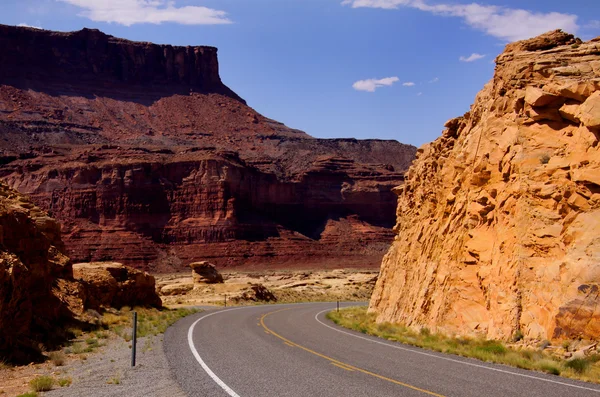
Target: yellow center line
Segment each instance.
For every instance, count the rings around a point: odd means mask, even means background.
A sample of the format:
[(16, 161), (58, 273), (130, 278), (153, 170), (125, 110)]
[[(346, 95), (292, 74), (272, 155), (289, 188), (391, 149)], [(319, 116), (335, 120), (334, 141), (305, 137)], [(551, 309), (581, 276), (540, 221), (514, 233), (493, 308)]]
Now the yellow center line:
[(290, 345), (301, 349), (329, 361), (333, 364), (339, 367), (345, 367), (344, 369), (357, 371), (377, 378), (383, 380), (430, 395), (438, 397), (445, 397), (445, 396), (408, 384), (371, 372), (340, 361), (300, 345), (280, 335), (267, 327), (264, 321), (266, 317), (279, 312), (293, 309), (291, 308), (286, 308), (264, 314), (260, 319), (260, 323), (266, 333), (270, 333)]
[(348, 371), (354, 371), (354, 370), (348, 367), (337, 364), (338, 363), (331, 362), (331, 364), (338, 367)]

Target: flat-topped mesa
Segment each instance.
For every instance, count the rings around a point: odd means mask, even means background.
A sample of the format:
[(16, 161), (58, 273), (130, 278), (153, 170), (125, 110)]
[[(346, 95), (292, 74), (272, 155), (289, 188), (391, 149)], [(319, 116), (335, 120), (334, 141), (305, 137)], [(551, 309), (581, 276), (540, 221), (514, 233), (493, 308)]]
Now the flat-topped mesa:
[(509, 339), (521, 335), (529, 339), (599, 339), (600, 335), (600, 109), (600, 38), (585, 42), (561, 31), (553, 31), (535, 38), (510, 44), (498, 58), (494, 77), (478, 94), (469, 112), (448, 122), (442, 136), (418, 149), (417, 157), (406, 174), (405, 185), (395, 190), (399, 195), (395, 241), (383, 260), (380, 276), (370, 303), (370, 310), (376, 313), (378, 321), (400, 322), (415, 328), (425, 327), (449, 334), (473, 334), (493, 338)]
[(175, 47), (125, 41), (89, 29), (69, 34), (0, 25), (0, 178), (55, 216), (62, 224), (63, 237), (72, 259), (78, 262), (117, 262), (157, 272), (183, 270), (183, 264), (205, 259), (222, 266), (297, 266), (377, 266), (392, 236), (393, 215), (397, 200), (391, 189), (403, 182), (403, 174), (414, 157), (415, 147), (390, 140), (317, 139), (261, 115), (223, 85), (218, 74), (216, 51), (213, 47)]
[(2, 64), (2, 75), (0, 83), (8, 83), (12, 85), (47, 89), (49, 83), (59, 84), (64, 82), (70, 86), (76, 86), (78, 91), (86, 86), (92, 89), (109, 88), (113, 85), (126, 85), (130, 89), (136, 87), (161, 91), (167, 90), (210, 92), (220, 93), (241, 100), (237, 95), (223, 84), (220, 79), (217, 55), (217, 48), (208, 46), (182, 46), (160, 45), (144, 42), (135, 42), (113, 37), (95, 29), (84, 29), (73, 32), (51, 32), (38, 29), (0, 25), (0, 64)]

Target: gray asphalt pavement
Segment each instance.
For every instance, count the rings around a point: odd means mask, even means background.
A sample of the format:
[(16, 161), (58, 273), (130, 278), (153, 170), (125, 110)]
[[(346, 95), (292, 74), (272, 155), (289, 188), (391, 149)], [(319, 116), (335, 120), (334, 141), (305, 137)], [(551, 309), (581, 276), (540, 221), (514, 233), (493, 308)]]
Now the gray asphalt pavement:
[(256, 306), (208, 311), (182, 320), (167, 330), (164, 340), (166, 354), (173, 373), (181, 388), (190, 396), (230, 396), (234, 397), (267, 396), (458, 396), (513, 396), (549, 397), (558, 396), (600, 396), (600, 386), (539, 373), (434, 352), (382, 340), (338, 327), (325, 318), (326, 309), (334, 309), (336, 304), (326, 303)]

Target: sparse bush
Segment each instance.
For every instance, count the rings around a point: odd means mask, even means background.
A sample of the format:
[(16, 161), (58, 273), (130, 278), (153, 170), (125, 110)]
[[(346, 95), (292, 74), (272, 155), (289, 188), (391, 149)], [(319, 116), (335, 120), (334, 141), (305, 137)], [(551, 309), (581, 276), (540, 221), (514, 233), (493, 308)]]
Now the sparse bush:
[(547, 154), (542, 154), (539, 159), (541, 164), (547, 164), (549, 162), (550, 158), (551, 157)]
[(512, 338), (513, 342), (517, 342), (522, 340), (524, 337), (524, 336), (523, 332), (519, 329), (515, 331)]
[(545, 340), (541, 342), (538, 347), (539, 347), (540, 350), (544, 350), (552, 344), (547, 340)]
[(12, 368), (12, 366), (10, 364), (3, 360), (0, 360), (0, 370), (2, 370)]
[(432, 334), (431, 333), (429, 329), (430, 328), (424, 327), (420, 329), (420, 335), (424, 336), (428, 336)]
[(476, 347), (476, 349), (481, 351), (483, 352), (490, 353), (496, 355), (502, 355), (506, 354), (507, 350), (507, 349), (501, 342), (490, 340), (485, 340), (481, 346)]
[(579, 374), (586, 372), (590, 365), (589, 361), (585, 359), (576, 358), (566, 362), (564, 366), (571, 369), (575, 372)]
[(543, 362), (539, 365), (539, 369), (544, 372), (554, 375), (560, 375), (561, 373), (560, 369), (558, 368), (557, 364), (552, 363), (548, 362)]
[(38, 397), (38, 394), (35, 392), (26, 392), (28, 393), (21, 394), (16, 397)]
[(30, 381), (29, 383), (33, 391), (37, 392), (50, 391), (54, 385), (55, 381), (52, 377), (48, 376), (38, 376)]
[(113, 377), (111, 377), (107, 383), (107, 384), (111, 384), (118, 385), (121, 383), (121, 375), (120, 373), (116, 373)]
[(60, 387), (67, 387), (71, 385), (72, 383), (72, 379), (70, 378), (62, 378), (57, 381), (57, 382)]
[(55, 351), (57, 352), (52, 352), (48, 354), (49, 359), (50, 359), (55, 366), (60, 366), (64, 365), (65, 361), (66, 358), (64, 353), (59, 351)]

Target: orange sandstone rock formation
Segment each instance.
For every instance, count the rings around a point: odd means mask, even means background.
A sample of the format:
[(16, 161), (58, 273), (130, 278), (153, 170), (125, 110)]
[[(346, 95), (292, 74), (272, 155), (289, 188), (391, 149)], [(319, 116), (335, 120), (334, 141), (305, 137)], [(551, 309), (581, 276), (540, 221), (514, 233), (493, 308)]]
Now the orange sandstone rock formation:
[(585, 42), (561, 31), (554, 31), (536, 38), (511, 44), (497, 58), (495, 76), (478, 95), (470, 111), (463, 116), (449, 121), (441, 138), (420, 148), (403, 186), (396, 189), (399, 198), (395, 241), (383, 260), (380, 276), (370, 303), (370, 311), (378, 314), (378, 321), (401, 322), (413, 327), (429, 327), (446, 333), (477, 334), (492, 338), (509, 339), (519, 331), (527, 338), (555, 339), (570, 338), (600, 338), (600, 99), (600, 38)]

